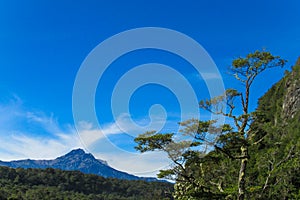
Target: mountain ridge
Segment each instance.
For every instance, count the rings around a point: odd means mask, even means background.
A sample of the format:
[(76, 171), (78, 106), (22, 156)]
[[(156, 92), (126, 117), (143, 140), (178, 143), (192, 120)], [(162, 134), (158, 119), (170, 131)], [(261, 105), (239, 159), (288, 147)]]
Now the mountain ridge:
[(79, 148), (80, 149), (73, 149), (68, 153), (51, 160), (37, 160), (29, 159), (9, 161), (0, 161), (0, 166), (5, 166), (13, 168), (36, 168), (40, 169), (51, 168), (65, 170), (77, 170), (82, 172), (86, 174), (93, 174), (101, 176), (107, 178), (113, 178), (129, 180), (133, 180), (156, 181), (160, 181), (153, 177), (140, 177), (124, 172), (115, 169), (109, 166), (106, 161), (101, 160), (94, 157), (91, 153), (87, 153), (83, 150)]

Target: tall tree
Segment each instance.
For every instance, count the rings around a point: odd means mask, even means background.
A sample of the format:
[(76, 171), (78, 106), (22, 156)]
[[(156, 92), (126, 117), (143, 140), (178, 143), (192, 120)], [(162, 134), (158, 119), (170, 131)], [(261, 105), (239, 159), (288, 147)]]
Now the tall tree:
[[(241, 89), (228, 89), (223, 95), (207, 100), (200, 102), (200, 108), (204, 109), (218, 115), (223, 115), (232, 120), (232, 125), (227, 124), (219, 126), (217, 121), (205, 121), (189, 120), (180, 124), (184, 127), (182, 133), (193, 137), (192, 142), (182, 141), (174, 142), (174, 134), (165, 134), (153, 132), (149, 132), (141, 135), (134, 140), (138, 143), (136, 149), (142, 152), (148, 151), (159, 150), (167, 152), (172, 161), (175, 163), (175, 167), (170, 170), (161, 171), (159, 176), (166, 177), (173, 175), (179, 184), (184, 178), (186, 184), (188, 182), (190, 187), (198, 188), (198, 191), (194, 190), (195, 193), (199, 193), (211, 195), (227, 195), (222, 187), (224, 179), (224, 173), (215, 172), (210, 177), (208, 171), (204, 172), (204, 165), (208, 163), (211, 165), (219, 161), (212, 161), (218, 159), (223, 156), (227, 157), (234, 163), (240, 162), (238, 173), (232, 173), (239, 175), (236, 182), (237, 190), (237, 199), (241, 200), (245, 199), (246, 187), (247, 164), (249, 159), (249, 146), (256, 144), (258, 141), (253, 140), (255, 134), (250, 125), (255, 114), (249, 110), (249, 105), (251, 89), (253, 83), (257, 76), (269, 68), (282, 67), (286, 61), (277, 56), (273, 56), (270, 52), (264, 51), (257, 51), (250, 53), (246, 57), (233, 60), (230, 70), (234, 76), (242, 85)], [(192, 172), (198, 171), (197, 176)], [(217, 151), (223, 155), (216, 155)], [(214, 148), (215, 152), (210, 152)], [(227, 166), (226, 170), (231, 168)], [(217, 190), (212, 189), (217, 187)], [(213, 181), (214, 177), (216, 181)]]
[[(221, 114), (232, 119), (234, 123), (235, 129), (237, 132), (237, 137), (240, 141), (240, 150), (239, 155), (234, 157), (234, 159), (240, 159), (240, 165), (238, 183), (238, 199), (243, 200), (245, 197), (246, 187), (246, 178), (247, 164), (249, 157), (248, 148), (251, 143), (251, 136), (252, 132), (249, 126), (252, 120), (252, 113), (249, 109), (250, 93), (250, 89), (253, 83), (257, 76), (267, 69), (270, 68), (282, 66), (284, 65), (285, 61), (278, 56), (274, 56), (269, 52), (264, 52), (257, 51), (249, 54), (244, 58), (238, 58), (232, 62), (231, 71), (237, 80), (241, 82), (243, 86), (243, 90), (239, 91), (234, 89), (227, 90), (226, 95), (222, 98), (216, 99), (218, 100), (213, 99), (208, 101), (200, 101), (200, 107), (210, 111), (217, 114)], [(242, 112), (236, 112), (239, 114), (234, 114), (234, 110), (237, 106), (233, 103), (235, 98), (239, 98), (241, 105)], [(226, 104), (229, 109), (229, 112), (227, 112), (219, 106), (224, 100)]]

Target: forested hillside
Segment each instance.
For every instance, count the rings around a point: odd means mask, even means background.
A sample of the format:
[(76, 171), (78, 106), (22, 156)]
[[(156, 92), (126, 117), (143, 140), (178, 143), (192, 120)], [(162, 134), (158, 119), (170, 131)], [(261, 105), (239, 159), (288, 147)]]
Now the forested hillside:
[(46, 169), (25, 169), (19, 168), (15, 169), (6, 167), (0, 167), (0, 200), (11, 199), (17, 200), (26, 199), (53, 199), (57, 200), (62, 199), (68, 199), (72, 200), (76, 199), (89, 200), (93, 199), (106, 200), (134, 200), (147, 199), (151, 200), (162, 199), (171, 199), (171, 195), (173, 188), (173, 184), (162, 182), (151, 182), (128, 180), (124, 180), (109, 178), (104, 178), (99, 176), (84, 174), (78, 171), (64, 171), (50, 168)]
[[(231, 120), (229, 124), (218, 125), (215, 120), (201, 121), (192, 119), (180, 123), (182, 127), (181, 134), (192, 137), (192, 142), (174, 140), (174, 136), (179, 133), (158, 133), (154, 131), (144, 133), (135, 139), (137, 143), (136, 149), (142, 152), (157, 150), (166, 151), (174, 163), (174, 167), (160, 172), (159, 176), (176, 180), (174, 197), (181, 200), (212, 199), (300, 199), (300, 94), (300, 57), (290, 72), (287, 71), (281, 80), (270, 88), (268, 92), (258, 100), (258, 106), (256, 110), (250, 111), (248, 106), (251, 99), (252, 83), (257, 76), (269, 68), (281, 67), (285, 65), (286, 61), (267, 52), (256, 51), (233, 61), (230, 70), (237, 80), (243, 85), (244, 89), (227, 89), (225, 94), (217, 97), (200, 102), (200, 107), (212, 113), (222, 115)], [(228, 109), (223, 109), (225, 104)]]
[(253, 140), (260, 138), (250, 150), (251, 154), (250, 165), (251, 172), (249, 178), (249, 190), (255, 198), (270, 199), (300, 199), (300, 151), (300, 91), (300, 57), (291, 72), (286, 72), (286, 75), (267, 92), (263, 97), (259, 99), (258, 108), (256, 112), (257, 117), (252, 125), (256, 133)]

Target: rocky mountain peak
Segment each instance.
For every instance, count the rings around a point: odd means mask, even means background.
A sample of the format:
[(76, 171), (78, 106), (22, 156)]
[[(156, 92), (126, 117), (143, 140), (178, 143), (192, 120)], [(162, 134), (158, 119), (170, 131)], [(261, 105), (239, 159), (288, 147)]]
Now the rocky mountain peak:
[(299, 56), (298, 60), (290, 73), (288, 74), (285, 86), (286, 90), (284, 99), (282, 107), (282, 111), (283, 111), (282, 115), (284, 119), (290, 119), (294, 118), (296, 114), (300, 109), (300, 58)]
[(84, 150), (79, 148), (77, 149), (75, 149), (71, 151), (67, 154), (65, 155), (72, 155), (77, 154), (78, 155), (82, 155), (86, 154)]
[(95, 159), (93, 155), (89, 153), (87, 153), (82, 149), (78, 148), (80, 149), (75, 149), (66, 154), (62, 156), (57, 158), (58, 159), (65, 159), (70, 158), (74, 159), (75, 158), (79, 158), (81, 159), (85, 157), (89, 157)]

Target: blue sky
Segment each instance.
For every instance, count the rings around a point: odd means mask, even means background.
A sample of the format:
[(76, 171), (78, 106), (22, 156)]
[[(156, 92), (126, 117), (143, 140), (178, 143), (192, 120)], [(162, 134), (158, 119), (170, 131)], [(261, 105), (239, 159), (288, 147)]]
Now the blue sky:
[[(251, 107), (255, 108), (257, 98), (264, 94), (270, 86), (283, 76), (284, 70), (289, 69), (300, 55), (300, 15), (298, 11), (300, 4), (298, 0), (284, 1), (261, 1), (255, 0), (250, 2), (238, 1), (171, 1), (105, 1), (30, 1), (1, 1), (0, 6), (0, 138), (0, 160), (24, 158), (54, 158), (76, 147), (88, 147), (80, 142), (76, 133), (72, 108), (72, 94), (77, 72), (87, 55), (101, 42), (114, 35), (127, 30), (143, 27), (161, 27), (178, 31), (192, 38), (204, 47), (216, 64), (222, 76), (226, 88), (239, 86), (226, 72), (232, 59), (242, 56), (257, 49), (265, 48), (289, 61), (285, 68), (273, 70), (259, 77), (254, 86)], [(95, 109), (103, 127), (114, 145), (125, 151), (114, 151), (110, 144), (99, 141), (91, 145), (87, 150), (108, 161), (113, 167), (139, 175), (146, 172), (142, 169), (150, 163), (159, 163), (152, 168), (163, 166), (166, 162), (162, 155), (156, 162), (151, 161), (150, 157), (137, 158), (135, 154), (125, 153), (133, 151), (132, 137), (121, 133), (116, 126), (115, 120), (134, 133), (134, 127), (128, 126), (128, 114), (119, 115), (114, 121), (110, 103), (114, 87), (124, 73), (136, 66), (147, 63), (159, 63), (171, 66), (187, 78), (199, 99), (209, 97), (205, 83), (188, 62), (171, 53), (158, 50), (145, 49), (132, 52), (122, 56), (113, 62), (99, 83), (95, 96)], [(148, 116), (149, 108), (154, 104), (162, 104), (168, 115), (164, 131), (175, 131), (180, 112), (179, 103), (174, 94), (169, 90), (158, 85), (144, 85), (131, 96), (129, 107), (131, 117), (140, 125), (147, 125), (150, 120)], [(79, 126), (81, 131), (93, 135), (98, 135), (94, 124), (82, 121)], [(133, 159), (142, 161), (138, 165), (132, 166)], [(153, 118), (160, 123), (161, 117), (159, 113)]]

